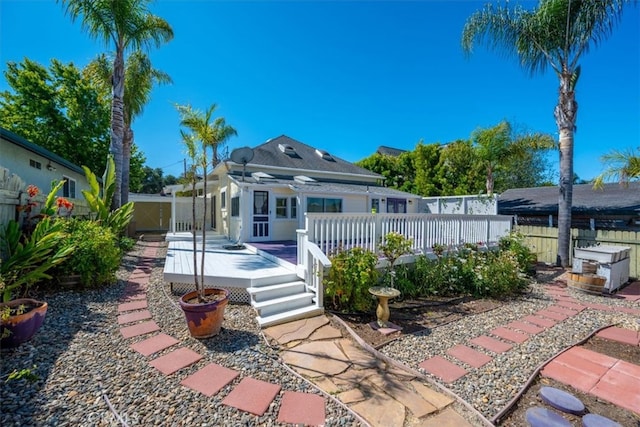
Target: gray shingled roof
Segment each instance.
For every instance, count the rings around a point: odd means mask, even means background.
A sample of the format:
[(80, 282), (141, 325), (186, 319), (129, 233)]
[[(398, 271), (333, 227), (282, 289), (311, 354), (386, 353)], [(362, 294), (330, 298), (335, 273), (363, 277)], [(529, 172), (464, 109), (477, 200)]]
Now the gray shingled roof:
[[(353, 174), (376, 178), (380, 179), (382, 176), (353, 164), (337, 157), (330, 153), (331, 160), (324, 159), (316, 153), (316, 148), (307, 145), (282, 134), (254, 148), (254, 156), (250, 164), (267, 166), (281, 168), (286, 168), (346, 174)], [(288, 145), (295, 149), (296, 155), (289, 155), (282, 152), (279, 148), (280, 144)]]
[[(363, 194), (368, 193), (372, 196), (413, 199), (421, 199), (421, 196), (386, 187), (369, 185), (362, 183), (330, 182), (316, 182), (305, 184), (299, 183), (292, 179), (281, 178), (267, 179), (260, 182), (256, 181), (253, 177), (247, 176), (243, 182), (256, 185), (281, 185), (288, 186), (297, 191), (305, 193), (322, 193), (345, 194)], [(243, 179), (239, 176), (235, 175), (232, 177), (239, 182)]]
[[(640, 182), (632, 182), (626, 187), (616, 183), (605, 184), (603, 190), (594, 190), (591, 184), (573, 185), (573, 213), (623, 214), (640, 215)], [(518, 214), (523, 215), (529, 214), (540, 215), (557, 214), (559, 193), (558, 186), (544, 187), (513, 189), (507, 190), (499, 196), (498, 205), (498, 213), (508, 215)]]
[(405, 152), (406, 152), (406, 150), (385, 146), (379, 146), (376, 152), (379, 154), (383, 155), (387, 155), (396, 157)]

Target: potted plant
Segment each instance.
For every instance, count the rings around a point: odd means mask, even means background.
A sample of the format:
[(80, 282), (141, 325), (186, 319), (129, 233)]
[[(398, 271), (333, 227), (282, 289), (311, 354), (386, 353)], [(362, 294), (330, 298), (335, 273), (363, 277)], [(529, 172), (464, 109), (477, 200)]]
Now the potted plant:
[[(53, 185), (40, 214), (26, 219), (25, 227), (30, 232), (25, 232), (17, 221), (12, 220), (0, 229), (0, 290), (2, 294), (0, 309), (1, 347), (15, 347), (32, 338), (42, 324), (47, 310), (47, 303), (30, 298), (22, 298), (14, 299), (17, 294), (25, 295), (32, 285), (42, 280), (51, 278), (47, 271), (65, 260), (72, 252), (75, 247), (61, 244), (64, 234), (62, 221), (51, 216), (64, 207), (71, 209), (69, 202), (62, 198), (55, 198), (55, 194), (63, 185), (64, 181)], [(28, 190), (30, 199), (27, 204), (29, 213), (34, 204), (33, 199), (38, 193), (37, 188), (29, 185)], [(35, 219), (35, 226), (31, 226)]]
[(192, 227), (194, 275), (194, 281), (196, 290), (183, 295), (180, 300), (180, 305), (184, 313), (191, 335), (199, 339), (205, 339), (216, 335), (220, 332), (224, 315), (224, 311), (229, 299), (229, 291), (222, 288), (205, 288), (204, 281), (207, 205), (203, 202), (200, 268), (198, 269), (196, 197), (196, 186), (198, 179), (198, 170), (202, 170), (203, 178), (203, 196), (207, 198), (207, 174), (209, 161), (206, 150), (212, 149), (212, 163), (214, 167), (218, 162), (218, 147), (237, 132), (230, 126), (226, 125), (224, 118), (217, 118), (212, 120), (212, 115), (217, 107), (214, 103), (204, 113), (196, 110), (190, 106), (176, 105), (181, 117), (181, 125), (189, 129), (191, 133), (181, 131), (182, 140), (185, 145), (187, 154), (191, 160), (191, 167), (188, 176), (191, 185), (192, 207)]

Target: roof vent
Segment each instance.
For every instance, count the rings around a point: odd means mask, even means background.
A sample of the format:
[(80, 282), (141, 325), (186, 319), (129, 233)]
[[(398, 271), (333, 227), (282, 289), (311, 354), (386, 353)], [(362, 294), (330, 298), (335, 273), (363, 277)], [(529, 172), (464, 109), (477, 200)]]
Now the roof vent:
[(331, 161), (335, 161), (333, 157), (332, 157), (330, 153), (324, 150), (316, 149), (315, 151), (318, 156), (319, 156), (325, 160)]
[(291, 145), (287, 144), (279, 144), (278, 146), (280, 150), (281, 151), (286, 154), (289, 155), (296, 155), (296, 151), (295, 150)]
[(294, 181), (300, 184), (307, 184), (316, 182), (316, 180), (307, 176), (301, 175), (297, 175), (299, 176), (294, 176)]
[(251, 175), (254, 180), (255, 178), (256, 182), (258, 182), (270, 180), (274, 180), (275, 178), (271, 175), (268, 174), (264, 172), (253, 172)]

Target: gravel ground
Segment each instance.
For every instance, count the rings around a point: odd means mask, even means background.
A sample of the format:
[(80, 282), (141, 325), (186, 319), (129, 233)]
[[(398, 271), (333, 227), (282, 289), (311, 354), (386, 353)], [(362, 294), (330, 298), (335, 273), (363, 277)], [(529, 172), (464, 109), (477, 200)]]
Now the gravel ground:
[[(452, 383), (443, 384), (490, 419), (506, 406), (517, 394), (538, 367), (543, 363), (561, 351), (587, 337), (595, 330), (608, 325), (615, 324), (632, 329), (639, 328), (635, 316), (619, 312), (585, 309), (580, 313), (531, 338), (503, 354), (487, 353), (495, 357), (492, 361), (478, 369), (466, 366), (469, 373)], [(490, 330), (533, 313), (554, 303), (550, 296), (545, 295), (541, 285), (534, 283), (524, 298), (511, 301), (497, 309), (469, 317), (437, 328), (402, 337), (381, 348), (381, 352), (405, 365), (424, 373), (435, 381), (440, 381), (436, 377), (419, 368), (419, 364), (426, 359), (439, 355), (451, 361), (457, 360), (446, 354), (446, 350), (458, 344), (464, 344), (475, 347), (468, 341), (483, 334), (488, 334)], [(568, 290), (569, 294), (582, 302), (596, 303), (614, 306), (638, 307), (637, 303), (615, 299), (589, 295), (578, 291)]]
[[(137, 264), (145, 242), (140, 242), (124, 260), (118, 275), (118, 283), (108, 288), (85, 292), (62, 292), (42, 296), (50, 304), (44, 325), (32, 340), (15, 349), (3, 350), (0, 369), (1, 426), (100, 426), (121, 425), (120, 419), (130, 426), (181, 426), (266, 426), (275, 425), (281, 397), (277, 397), (263, 416), (258, 417), (221, 404), (222, 400), (243, 377), (250, 377), (280, 384), (283, 390), (321, 394), (317, 389), (278, 363), (277, 354), (265, 341), (254, 319), (255, 315), (251, 306), (229, 304), (226, 309), (222, 333), (214, 339), (199, 341), (190, 337), (176, 297), (170, 294), (169, 286), (162, 281), (163, 248), (160, 261), (154, 266), (147, 296), (152, 316), (164, 332), (180, 340), (182, 344), (205, 356), (203, 360), (192, 366), (167, 377), (148, 364), (148, 359), (129, 348), (136, 339), (125, 340), (119, 332), (117, 306), (124, 289), (124, 282)], [(180, 381), (211, 361), (241, 372), (240, 376), (217, 394), (209, 398), (180, 385)], [(326, 395), (326, 426), (358, 426), (357, 420), (342, 406)], [(4, 381), (12, 371), (30, 368), (38, 377), (37, 381), (18, 380)]]

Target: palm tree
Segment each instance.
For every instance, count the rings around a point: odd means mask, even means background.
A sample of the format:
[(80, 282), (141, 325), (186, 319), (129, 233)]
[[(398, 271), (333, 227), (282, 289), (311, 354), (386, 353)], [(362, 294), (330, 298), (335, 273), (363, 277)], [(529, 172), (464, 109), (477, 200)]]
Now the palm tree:
[(475, 42), (485, 42), (487, 46), (500, 50), (511, 56), (515, 56), (523, 67), (532, 73), (543, 72), (550, 66), (559, 78), (559, 99), (554, 114), (559, 134), (560, 171), (558, 225), (558, 264), (564, 267), (569, 266), (570, 235), (571, 221), (574, 136), (578, 106), (575, 97), (575, 89), (580, 73), (579, 61), (583, 53), (587, 53), (592, 45), (596, 46), (612, 33), (615, 25), (621, 18), (624, 4), (631, 0), (540, 0), (537, 8), (527, 10), (517, 5), (513, 7), (489, 4), (469, 17), (463, 29), (462, 46), (464, 51), (470, 55)]
[[(194, 164), (192, 172), (194, 175), (192, 192), (194, 224), (195, 224), (195, 169), (200, 168), (203, 173), (203, 192), (205, 199), (207, 195), (207, 177), (209, 162), (207, 151), (212, 150), (211, 164), (214, 168), (219, 162), (218, 149), (232, 136), (238, 134), (234, 128), (227, 124), (224, 118), (220, 117), (213, 119), (213, 114), (217, 108), (217, 104), (213, 104), (204, 112), (194, 109), (189, 105), (177, 105), (176, 107), (181, 117), (181, 125), (190, 130), (192, 134), (186, 134), (181, 130), (183, 140), (187, 145), (187, 151)], [(196, 278), (196, 287), (202, 300), (204, 296), (204, 245), (206, 240), (206, 231), (207, 203), (203, 203), (203, 214), (202, 238), (203, 252), (201, 259), (201, 273), (200, 282), (203, 286), (198, 289), (198, 281)], [(195, 141), (199, 141), (201, 145), (200, 150), (195, 147)], [(195, 228), (194, 230), (194, 260), (195, 256)], [(196, 264), (193, 271), (197, 273)]]
[(486, 190), (488, 196), (492, 196), (494, 188), (494, 176), (497, 169), (504, 165), (510, 160), (523, 160), (531, 156), (532, 151), (539, 150), (544, 150), (552, 148), (556, 145), (549, 134), (537, 133), (530, 133), (523, 135), (514, 136), (510, 122), (503, 121), (494, 127), (485, 129), (481, 128), (474, 131), (471, 138), (475, 146), (476, 153), (486, 170)]
[[(172, 79), (167, 73), (153, 68), (147, 55), (141, 51), (135, 51), (127, 58), (125, 66), (124, 113), (124, 126), (122, 178), (122, 187), (121, 200), (123, 204), (128, 202), (129, 176), (131, 149), (134, 138), (132, 127), (133, 120), (142, 114), (145, 106), (149, 102), (152, 90), (155, 84), (172, 84)], [(105, 54), (101, 54), (89, 64), (88, 71), (102, 86), (110, 86), (113, 73), (112, 63)]]
[(157, 47), (173, 39), (173, 31), (167, 21), (150, 13), (148, 7), (152, 0), (61, 0), (66, 12), (73, 22), (81, 16), (81, 25), (91, 38), (103, 41), (106, 45), (115, 47), (115, 56), (113, 66), (111, 120), (111, 136), (110, 151), (113, 155), (116, 166), (116, 191), (114, 192), (113, 207), (118, 208), (122, 205), (123, 151), (125, 131), (124, 110), (125, 72), (124, 61), (125, 53), (130, 49), (149, 49), (153, 44)]
[(604, 172), (595, 178), (593, 186), (597, 189), (602, 189), (604, 182), (612, 178), (616, 179), (623, 184), (628, 184), (629, 181), (640, 179), (640, 146), (636, 150), (632, 149), (625, 151), (621, 151), (615, 150), (602, 156), (601, 160), (607, 167)]

